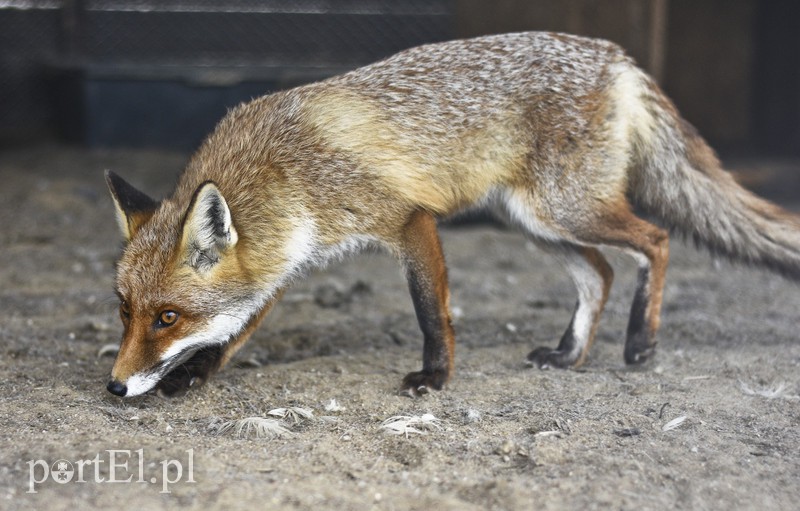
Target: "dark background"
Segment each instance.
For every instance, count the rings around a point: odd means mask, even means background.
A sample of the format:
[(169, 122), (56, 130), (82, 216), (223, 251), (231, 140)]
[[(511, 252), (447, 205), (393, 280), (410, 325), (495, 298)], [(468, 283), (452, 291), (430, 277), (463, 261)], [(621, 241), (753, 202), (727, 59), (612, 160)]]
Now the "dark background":
[(90, 147), (155, 147), (192, 150), (232, 105), (266, 92), (318, 79), (379, 59), (415, 44), (517, 30), (554, 30), (607, 38), (624, 46), (662, 85), (682, 112), (723, 155), (800, 156), (800, 2), (789, 0), (271, 0), (0, 0), (0, 145), (7, 147), (40, 142), (65, 141)]

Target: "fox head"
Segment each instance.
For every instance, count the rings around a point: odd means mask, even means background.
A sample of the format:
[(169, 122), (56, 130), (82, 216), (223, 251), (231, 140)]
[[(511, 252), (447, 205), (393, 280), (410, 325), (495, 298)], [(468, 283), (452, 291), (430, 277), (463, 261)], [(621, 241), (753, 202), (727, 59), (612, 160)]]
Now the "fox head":
[(126, 241), (124, 251), (117, 264), (116, 291), (120, 300), (119, 314), (124, 326), (124, 334), (107, 389), (117, 396), (135, 396), (156, 388), (169, 395), (184, 390), (199, 380), (203, 381), (226, 361), (237, 339), (250, 330), (265, 303), (246, 281), (237, 250), (239, 239), (228, 204), (216, 185), (209, 181), (198, 185), (187, 206), (174, 198), (156, 202), (112, 172), (106, 172), (106, 178), (116, 209), (119, 226)]

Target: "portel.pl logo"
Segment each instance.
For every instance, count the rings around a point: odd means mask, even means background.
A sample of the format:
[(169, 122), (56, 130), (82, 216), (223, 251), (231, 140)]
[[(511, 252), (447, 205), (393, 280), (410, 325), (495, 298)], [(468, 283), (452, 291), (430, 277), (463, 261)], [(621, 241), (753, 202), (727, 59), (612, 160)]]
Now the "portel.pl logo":
[[(195, 483), (193, 448), (186, 451), (186, 460), (172, 459), (160, 460), (160, 478), (158, 467), (155, 463), (150, 463), (148, 473), (152, 477), (146, 477), (144, 450), (107, 450), (97, 454), (94, 458), (71, 461), (62, 458), (51, 463), (45, 460), (29, 460), (29, 487), (27, 493), (37, 493), (36, 486), (51, 480), (59, 484), (91, 482), (109, 484), (128, 483), (161, 484), (160, 493), (171, 493), (170, 485), (180, 482)], [(101, 474), (103, 466), (107, 467), (107, 474)]]

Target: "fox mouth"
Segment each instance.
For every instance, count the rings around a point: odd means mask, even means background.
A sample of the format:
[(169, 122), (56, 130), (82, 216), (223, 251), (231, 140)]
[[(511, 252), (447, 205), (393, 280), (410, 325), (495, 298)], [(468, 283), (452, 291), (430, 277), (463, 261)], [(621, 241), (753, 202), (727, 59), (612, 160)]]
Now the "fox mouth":
[(189, 388), (199, 386), (206, 382), (211, 375), (219, 369), (223, 354), (223, 345), (214, 345), (200, 348), (196, 350), (191, 350), (175, 359), (179, 361), (174, 368), (168, 369), (166, 374), (159, 380), (155, 387), (158, 393), (170, 397), (184, 394)]
[(170, 359), (161, 362), (144, 374), (135, 375), (128, 380), (127, 385), (116, 380), (110, 381), (107, 387), (108, 391), (120, 397), (140, 395), (155, 390), (159, 395), (170, 397), (182, 395), (192, 387), (201, 386), (220, 367), (224, 351), (222, 345), (213, 345), (199, 348), (188, 348)]

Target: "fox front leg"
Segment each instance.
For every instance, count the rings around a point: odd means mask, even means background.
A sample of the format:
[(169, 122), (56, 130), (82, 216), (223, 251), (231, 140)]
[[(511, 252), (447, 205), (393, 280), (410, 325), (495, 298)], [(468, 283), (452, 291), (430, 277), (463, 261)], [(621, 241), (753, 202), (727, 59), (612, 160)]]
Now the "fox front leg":
[(411, 372), (403, 380), (400, 393), (413, 397), (426, 393), (430, 389), (440, 390), (450, 377), (453, 367), (455, 341), (449, 310), (449, 290), (447, 282), (447, 272), (434, 217), (429, 212), (417, 211), (411, 217), (404, 227), (401, 238), (401, 250), (410, 292), (419, 324), (423, 334), (423, 367), (421, 371)]

